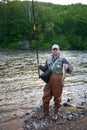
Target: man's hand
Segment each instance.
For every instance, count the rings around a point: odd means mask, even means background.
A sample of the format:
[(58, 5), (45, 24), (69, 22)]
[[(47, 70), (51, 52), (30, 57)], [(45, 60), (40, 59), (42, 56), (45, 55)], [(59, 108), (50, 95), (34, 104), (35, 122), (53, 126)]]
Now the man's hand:
[(40, 64), (36, 64), (36, 65), (39, 69), (40, 65)]
[(70, 67), (69, 66), (68, 64), (63, 64), (65, 70), (66, 70)]

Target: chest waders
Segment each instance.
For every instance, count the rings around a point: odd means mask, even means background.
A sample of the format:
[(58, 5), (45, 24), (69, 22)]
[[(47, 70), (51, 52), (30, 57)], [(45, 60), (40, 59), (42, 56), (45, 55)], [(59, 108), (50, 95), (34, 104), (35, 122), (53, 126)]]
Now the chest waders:
[[(62, 72), (63, 68), (63, 65), (62, 64), (63, 58), (60, 57), (58, 60), (58, 61), (55, 66), (53, 70), (52, 69), (52, 74), (48, 83), (45, 85), (43, 99), (42, 97), (43, 101), (43, 111), (45, 115), (49, 115), (49, 105), (50, 101), (52, 98), (53, 96), (54, 98), (54, 112), (55, 114), (58, 113), (59, 107), (60, 109), (61, 98), (62, 90), (64, 82), (63, 75), (63, 70)], [(52, 58), (49, 58), (47, 61), (48, 67), (51, 67), (52, 63)]]

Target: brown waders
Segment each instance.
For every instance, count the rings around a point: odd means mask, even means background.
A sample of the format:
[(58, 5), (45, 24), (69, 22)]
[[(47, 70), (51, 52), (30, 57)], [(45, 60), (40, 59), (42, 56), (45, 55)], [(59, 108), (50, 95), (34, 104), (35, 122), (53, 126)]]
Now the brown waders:
[(54, 114), (57, 114), (58, 112), (58, 110), (60, 107), (61, 100), (62, 88), (64, 84), (64, 82), (62, 74), (58, 74), (52, 73), (52, 74), (49, 81), (45, 86), (44, 91), (44, 95), (42, 99), (43, 99), (43, 111), (44, 115), (49, 115), (49, 104), (52, 97), (53, 95), (54, 99)]

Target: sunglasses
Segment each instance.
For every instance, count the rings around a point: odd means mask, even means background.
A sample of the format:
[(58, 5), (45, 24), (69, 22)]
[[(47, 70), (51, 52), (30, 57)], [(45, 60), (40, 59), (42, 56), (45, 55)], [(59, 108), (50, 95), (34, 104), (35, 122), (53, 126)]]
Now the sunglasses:
[(59, 50), (56, 48), (52, 49), (55, 50)]

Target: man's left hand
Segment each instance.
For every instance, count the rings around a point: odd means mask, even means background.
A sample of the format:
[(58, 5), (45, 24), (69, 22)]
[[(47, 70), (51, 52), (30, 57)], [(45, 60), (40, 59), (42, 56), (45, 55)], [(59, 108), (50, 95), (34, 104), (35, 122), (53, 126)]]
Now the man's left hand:
[(68, 64), (63, 64), (65, 70), (66, 70), (70, 67), (69, 66)]

